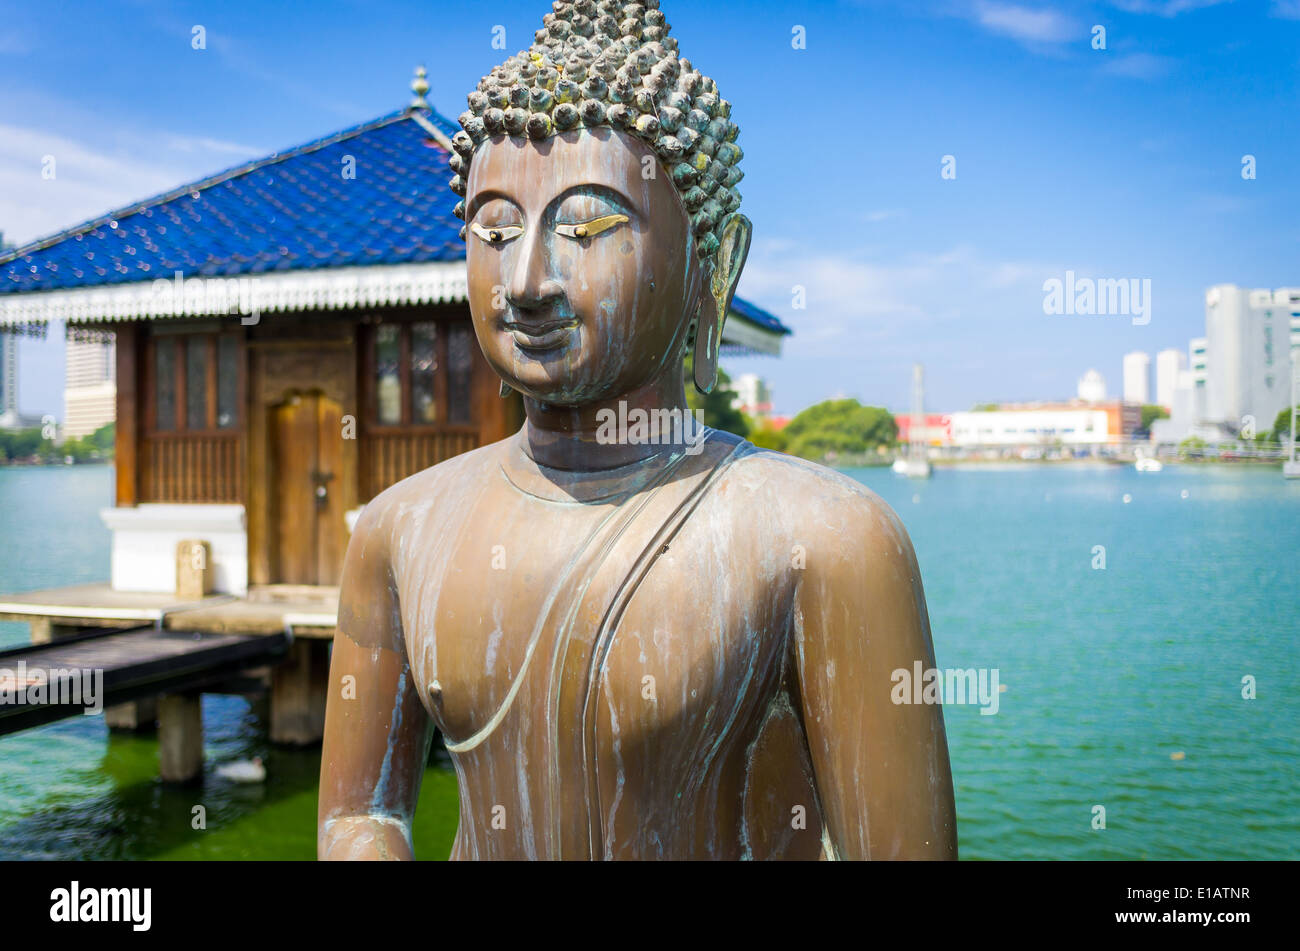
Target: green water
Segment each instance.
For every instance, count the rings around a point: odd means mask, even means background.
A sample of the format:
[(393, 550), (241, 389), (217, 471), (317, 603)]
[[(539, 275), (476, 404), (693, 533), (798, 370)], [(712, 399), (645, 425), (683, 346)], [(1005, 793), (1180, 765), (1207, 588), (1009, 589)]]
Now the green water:
[[(1141, 475), (1126, 467), (982, 466), (938, 471), (931, 482), (909, 482), (877, 468), (852, 473), (894, 505), (911, 533), (920, 559), (940, 667), (997, 668), (1003, 691), (997, 715), (981, 716), (976, 706), (946, 707), (963, 858), (1294, 858), (1300, 851), (1300, 771), (1297, 761), (1300, 606), (1294, 584), (1300, 547), (1300, 483), (1284, 483), (1278, 470), (1190, 466)], [(202, 785), (174, 790), (156, 781), (156, 743), (150, 738), (110, 736), (98, 718), (82, 718), (0, 739), (0, 858), (310, 858), (313, 854), (319, 754), (275, 749), (266, 744), (265, 709), (236, 697), (204, 698), (207, 767)], [(96, 512), (111, 503), (111, 469), (88, 468), (0, 469), (0, 592), (104, 579), (110, 540)], [(456, 826), (454, 773), (436, 765), (427, 770), (415, 827), (417, 855), (445, 858)], [(257, 755), (267, 760), (268, 782), (255, 788), (228, 783), (212, 774), (216, 764)], [(26, 625), (0, 624), (0, 647), (25, 642)], [(1255, 677), (1258, 699), (1242, 699), (1242, 677)], [(1097, 805), (1106, 807), (1106, 829), (1091, 828)], [(1106, 569), (1093, 569), (1097, 545), (1105, 547)], [(198, 805), (206, 811), (206, 830), (192, 828)]]

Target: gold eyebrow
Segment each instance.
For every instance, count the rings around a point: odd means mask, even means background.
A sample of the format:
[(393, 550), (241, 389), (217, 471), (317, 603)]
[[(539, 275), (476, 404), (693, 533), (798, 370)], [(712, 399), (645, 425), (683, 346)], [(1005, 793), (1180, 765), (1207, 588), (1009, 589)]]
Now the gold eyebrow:
[(579, 238), (587, 238), (596, 236), (621, 224), (629, 222), (630, 218), (623, 214), (612, 214), (597, 218), (582, 224), (574, 225), (558, 225), (555, 230), (568, 236)]

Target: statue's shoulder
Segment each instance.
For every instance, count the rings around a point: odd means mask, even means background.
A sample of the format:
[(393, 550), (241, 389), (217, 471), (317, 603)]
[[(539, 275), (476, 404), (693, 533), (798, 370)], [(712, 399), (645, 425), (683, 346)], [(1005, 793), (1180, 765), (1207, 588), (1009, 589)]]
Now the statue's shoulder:
[(746, 441), (739, 446), (732, 464), (733, 474), (751, 490), (775, 493), (792, 505), (843, 505), (873, 509), (879, 507), (890, 508), (879, 496), (861, 483), (836, 470), (778, 451), (756, 447)]
[(768, 520), (788, 525), (795, 533), (833, 526), (838, 535), (851, 545), (906, 538), (906, 532), (892, 507), (865, 485), (836, 470), (773, 450), (757, 448), (745, 442), (737, 453), (727, 474), (729, 491), (739, 492), (749, 511), (763, 513)]
[(423, 521), (432, 515), (442, 515), (471, 499), (486, 473), (498, 467), (508, 443), (503, 440), (455, 456), (395, 483), (364, 505), (353, 531), (353, 537), (376, 535), (391, 537), (398, 526)]

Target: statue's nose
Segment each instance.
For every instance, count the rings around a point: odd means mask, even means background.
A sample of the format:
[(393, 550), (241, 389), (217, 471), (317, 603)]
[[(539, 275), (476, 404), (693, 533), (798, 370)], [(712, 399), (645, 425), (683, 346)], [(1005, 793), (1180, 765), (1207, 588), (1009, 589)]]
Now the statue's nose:
[(518, 254), (507, 293), (510, 304), (516, 308), (529, 310), (541, 308), (564, 294), (562, 285), (551, 277), (549, 268), (548, 251), (544, 232), (540, 229), (529, 228), (519, 240)]

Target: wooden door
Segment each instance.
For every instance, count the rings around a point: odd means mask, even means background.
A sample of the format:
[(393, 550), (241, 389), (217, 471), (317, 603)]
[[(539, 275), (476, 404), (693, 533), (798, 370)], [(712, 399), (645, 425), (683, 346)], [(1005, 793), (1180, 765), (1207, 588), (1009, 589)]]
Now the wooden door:
[(280, 584), (338, 585), (346, 539), (342, 495), (342, 417), (340, 405), (319, 393), (295, 393), (271, 410), (270, 435), (273, 463), (273, 581)]

